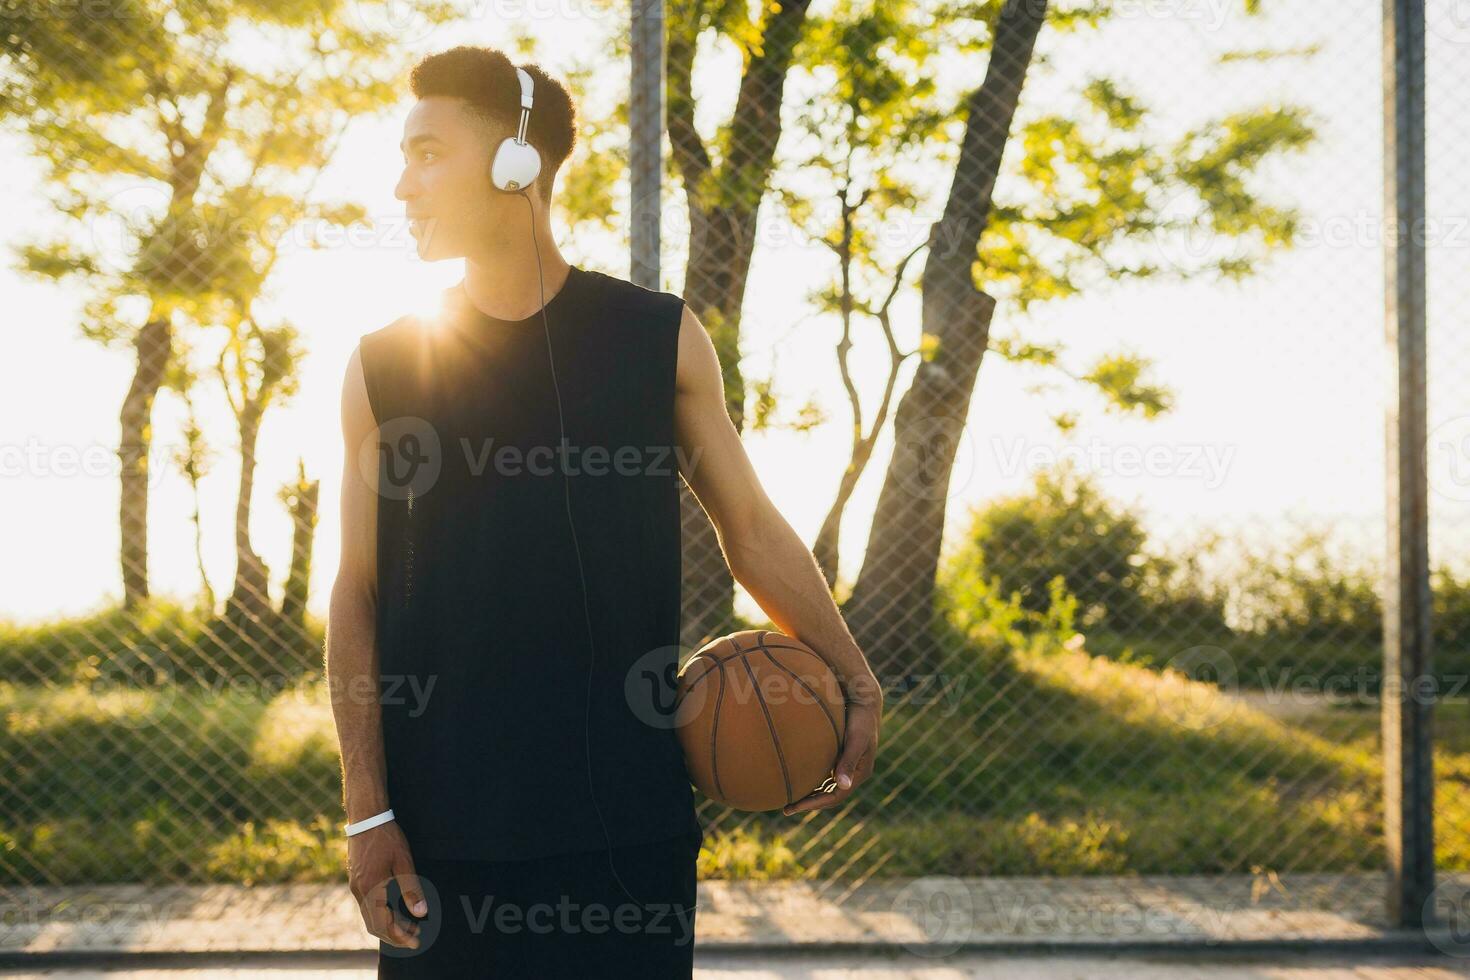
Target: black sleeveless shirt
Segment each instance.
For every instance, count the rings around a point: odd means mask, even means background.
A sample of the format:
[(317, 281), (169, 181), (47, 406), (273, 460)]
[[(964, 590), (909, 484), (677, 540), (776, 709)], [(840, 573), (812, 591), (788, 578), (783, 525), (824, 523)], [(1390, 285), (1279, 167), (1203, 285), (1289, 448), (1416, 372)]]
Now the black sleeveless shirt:
[[(560, 443), (556, 395), (541, 312), (516, 322), (490, 318), (470, 303), (460, 284), (444, 292), (443, 308), (433, 316), (406, 316), (361, 338), (360, 355), (379, 437), (377, 649), (389, 803), (415, 855), (506, 860), (606, 847), (598, 807), (613, 846), (702, 834), (673, 719), (680, 621), (680, 522), (673, 405), (682, 298), (574, 266), (545, 306), (567, 437)], [(586, 579), (591, 641), (578, 569), (578, 548)], [(590, 796), (585, 723), (590, 713), (590, 769), (596, 793)], [(566, 477), (577, 541), (568, 527)]]

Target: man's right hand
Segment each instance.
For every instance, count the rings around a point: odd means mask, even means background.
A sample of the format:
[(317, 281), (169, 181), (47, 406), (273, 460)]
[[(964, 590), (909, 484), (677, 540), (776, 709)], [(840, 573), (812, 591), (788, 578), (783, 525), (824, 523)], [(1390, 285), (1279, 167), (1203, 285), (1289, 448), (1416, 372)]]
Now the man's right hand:
[(348, 867), (351, 892), (358, 902), (367, 930), (376, 937), (395, 946), (417, 949), (419, 944), (419, 924), (411, 919), (404, 919), (388, 902), (388, 885), (390, 880), (396, 880), (409, 910), (420, 919), (427, 915), (427, 907), (406, 839), (396, 821), (390, 819), (387, 823), (348, 837)]

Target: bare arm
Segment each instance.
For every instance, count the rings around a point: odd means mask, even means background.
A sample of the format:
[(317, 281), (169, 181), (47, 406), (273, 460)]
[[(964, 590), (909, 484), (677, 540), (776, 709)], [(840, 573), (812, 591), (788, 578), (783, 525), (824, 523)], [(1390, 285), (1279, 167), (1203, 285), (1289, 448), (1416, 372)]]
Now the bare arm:
[(844, 689), (849, 716), (842, 753), (836, 768), (839, 789), (833, 794), (815, 793), (785, 809), (788, 814), (840, 804), (872, 771), (881, 721), (882, 691), (867, 661), (842, 619), (813, 554), (771, 502), (760, 483), (726, 408), (721, 369), (712, 340), (695, 314), (686, 305), (680, 330), (676, 390), (676, 433), (679, 444), (681, 473), (712, 521), (729, 568), (780, 631), (804, 642), (828, 662)]
[(327, 631), (327, 672), (342, 758), (344, 801), (348, 823), (363, 819), (388, 808), (378, 686), (378, 663), (375, 639), (377, 597), (376, 564), (377, 490), (368, 484), (357, 462), (362, 445), (373, 438), (376, 427), (369, 406), (359, 353), (355, 350), (349, 359), (342, 400), (344, 451), (341, 496), (341, 552), (338, 571), (331, 593)]
[[(349, 824), (381, 812), (391, 805), (387, 797), (386, 768), (382, 734), (376, 630), (377, 588), (376, 561), (377, 488), (359, 468), (359, 453), (376, 438), (376, 427), (366, 389), (359, 347), (349, 358), (341, 402), (344, 451), (341, 497), (341, 552), (338, 571), (331, 593), (326, 638), (326, 673), (342, 760), (344, 805)], [(395, 820), (348, 837), (349, 881), (370, 933), (395, 945), (417, 947), (418, 926), (395, 915), (387, 902), (387, 880), (396, 877), (410, 909), (423, 900), (406, 840)]]

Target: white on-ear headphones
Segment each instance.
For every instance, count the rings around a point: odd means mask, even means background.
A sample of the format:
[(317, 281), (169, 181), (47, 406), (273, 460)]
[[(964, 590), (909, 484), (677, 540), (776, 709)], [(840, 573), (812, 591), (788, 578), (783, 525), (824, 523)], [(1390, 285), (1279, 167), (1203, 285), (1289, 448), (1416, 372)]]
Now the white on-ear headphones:
[(538, 151), (525, 140), (530, 113), (533, 103), (533, 80), (531, 75), (521, 67), (516, 67), (521, 89), (521, 108), (517, 136), (503, 140), (497, 150), (491, 166), (491, 179), (494, 186), (502, 191), (517, 192), (531, 185), (540, 173), (541, 161)]

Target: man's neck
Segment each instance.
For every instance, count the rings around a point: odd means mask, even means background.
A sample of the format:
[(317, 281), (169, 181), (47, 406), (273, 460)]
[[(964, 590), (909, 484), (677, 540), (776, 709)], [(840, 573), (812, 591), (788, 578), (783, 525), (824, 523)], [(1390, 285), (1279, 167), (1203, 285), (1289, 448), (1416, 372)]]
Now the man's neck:
[(536, 252), (528, 245), (492, 259), (465, 259), (464, 289), (471, 302), (481, 311), (494, 318), (511, 321), (523, 319), (537, 313), (542, 307), (543, 282), (545, 298), (548, 302), (565, 283), (570, 268), (552, 240), (549, 229), (538, 229), (538, 238), (541, 242), (539, 280)]

